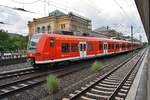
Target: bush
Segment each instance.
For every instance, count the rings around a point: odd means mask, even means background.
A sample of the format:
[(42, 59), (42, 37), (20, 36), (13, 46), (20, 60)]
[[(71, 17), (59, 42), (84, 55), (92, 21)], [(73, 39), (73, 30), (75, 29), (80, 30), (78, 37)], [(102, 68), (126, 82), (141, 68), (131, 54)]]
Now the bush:
[(103, 66), (102, 64), (96, 61), (92, 64), (91, 69), (94, 73), (95, 72), (99, 71)]
[(49, 75), (47, 79), (47, 83), (48, 89), (50, 93), (53, 93), (57, 91), (59, 87), (59, 80), (56, 76), (52, 75)]

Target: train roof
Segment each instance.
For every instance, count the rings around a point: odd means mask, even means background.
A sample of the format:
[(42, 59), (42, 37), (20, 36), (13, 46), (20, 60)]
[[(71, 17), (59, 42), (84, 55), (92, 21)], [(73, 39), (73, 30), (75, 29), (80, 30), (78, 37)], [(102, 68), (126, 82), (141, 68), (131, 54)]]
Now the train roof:
[[(84, 40), (85, 39), (90, 41), (94, 40), (95, 41), (108, 41), (115, 42), (119, 42), (132, 43), (131, 41), (120, 40), (114, 39), (103, 38), (97, 37), (81, 36), (68, 35), (56, 34), (46, 34), (40, 33), (42, 34), (38, 33), (35, 35), (39, 35), (37, 34), (42, 35), (49, 37), (51, 37), (59, 39), (63, 39), (68, 38), (74, 40), (72, 39), (79, 40)], [(133, 43), (139, 44), (139, 42), (135, 42)]]

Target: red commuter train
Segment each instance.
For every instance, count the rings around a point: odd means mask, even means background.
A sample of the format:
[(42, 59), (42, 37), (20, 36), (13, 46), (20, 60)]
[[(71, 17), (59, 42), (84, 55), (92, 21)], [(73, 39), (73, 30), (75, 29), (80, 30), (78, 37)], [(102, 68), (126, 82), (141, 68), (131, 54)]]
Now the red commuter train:
[(142, 47), (142, 44), (139, 42), (133, 42), (133, 43), (129, 41), (119, 40), (103, 38), (82, 36), (65, 35), (55, 34), (34, 34), (29, 42), (27, 52), (27, 61), (30, 62), (31, 65), (34, 66), (41, 64), (53, 63), (63, 61), (68, 61), (73, 60), (82, 59), (100, 56), (104, 56), (105, 55), (130, 51)]

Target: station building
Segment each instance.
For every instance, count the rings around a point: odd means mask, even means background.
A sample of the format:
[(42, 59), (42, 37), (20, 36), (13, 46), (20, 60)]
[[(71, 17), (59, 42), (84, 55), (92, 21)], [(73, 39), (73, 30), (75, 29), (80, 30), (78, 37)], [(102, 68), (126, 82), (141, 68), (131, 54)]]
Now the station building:
[(49, 12), (49, 16), (36, 19), (34, 17), (33, 21), (29, 21), (28, 24), (29, 33), (29, 37), (30, 39), (32, 35), (36, 33), (53, 33), (57, 32), (62, 31), (77, 32), (86, 33), (90, 31), (91, 31), (92, 27), (91, 24), (91, 20), (88, 19), (79, 15), (75, 14), (71, 12), (70, 12), (67, 14), (64, 13), (58, 10), (56, 10), (54, 11), (50, 13)]

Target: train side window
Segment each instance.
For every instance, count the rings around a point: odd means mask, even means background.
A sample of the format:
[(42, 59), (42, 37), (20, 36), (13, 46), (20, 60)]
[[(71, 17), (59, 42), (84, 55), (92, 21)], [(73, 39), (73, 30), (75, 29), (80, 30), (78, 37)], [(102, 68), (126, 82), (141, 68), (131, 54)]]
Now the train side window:
[(125, 44), (123, 44), (123, 48), (125, 48)]
[(54, 39), (50, 39), (50, 46), (53, 47), (54, 45)]
[(84, 44), (84, 51), (86, 51), (86, 44)]
[(111, 44), (108, 44), (108, 49), (111, 49)]
[(62, 46), (62, 52), (69, 52), (69, 44), (65, 43), (63, 43)]
[(88, 48), (87, 49), (88, 51), (92, 51), (93, 49), (93, 45), (92, 44), (88, 44)]
[(112, 49), (114, 49), (114, 44), (112, 44)]
[(103, 44), (99, 44), (99, 50), (103, 50)]
[(71, 51), (74, 52), (78, 51), (78, 44), (71, 44)]
[(104, 50), (107, 50), (108, 49), (108, 45), (106, 44), (104, 44)]
[(116, 44), (116, 49), (118, 49), (118, 44)]
[(80, 44), (80, 51), (83, 51), (83, 46), (84, 45)]
[(116, 48), (119, 49), (119, 44), (116, 44)]

